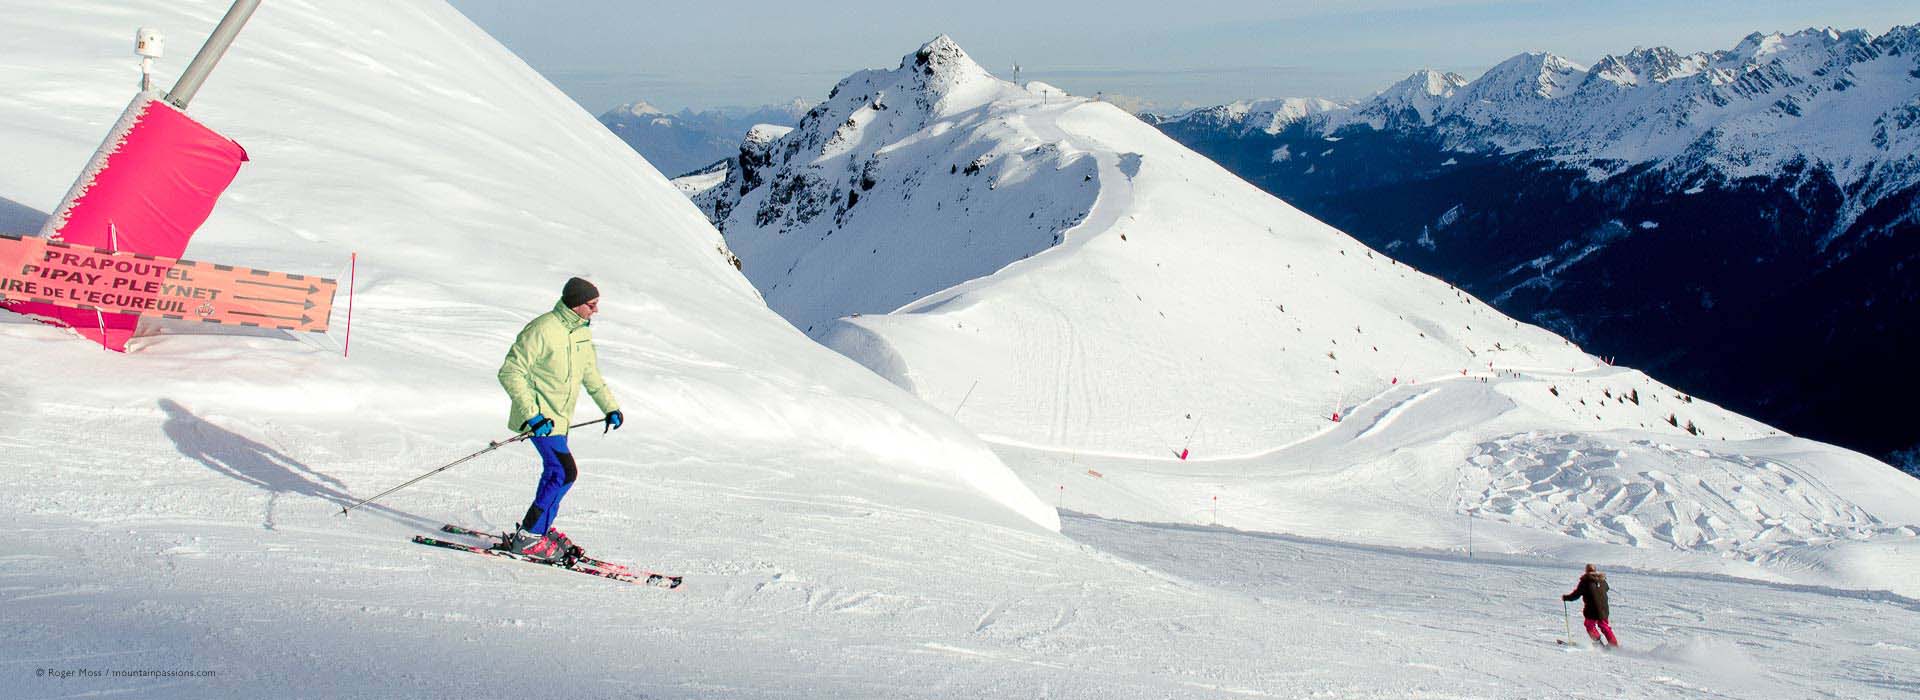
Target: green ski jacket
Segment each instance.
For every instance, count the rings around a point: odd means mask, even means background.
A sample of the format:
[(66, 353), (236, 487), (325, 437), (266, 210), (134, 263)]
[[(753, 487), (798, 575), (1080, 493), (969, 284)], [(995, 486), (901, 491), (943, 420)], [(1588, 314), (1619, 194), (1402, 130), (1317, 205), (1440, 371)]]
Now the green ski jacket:
[(533, 319), (520, 332), (498, 372), (498, 379), (511, 401), (508, 427), (516, 432), (525, 430), (524, 423), (538, 413), (555, 421), (552, 436), (565, 435), (571, 423), (580, 388), (584, 387), (604, 414), (618, 410), (618, 404), (600, 373), (588, 321), (557, 301), (554, 309)]

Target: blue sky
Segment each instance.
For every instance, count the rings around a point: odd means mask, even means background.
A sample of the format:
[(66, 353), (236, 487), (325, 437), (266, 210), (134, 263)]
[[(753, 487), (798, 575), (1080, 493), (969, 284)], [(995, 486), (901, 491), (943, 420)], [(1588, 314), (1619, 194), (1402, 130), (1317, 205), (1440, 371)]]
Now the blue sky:
[(890, 67), (929, 38), (947, 32), (992, 72), (1007, 78), (1018, 61), (1024, 78), (1046, 80), (1077, 94), (1123, 95), (1163, 109), (1253, 97), (1306, 96), (1361, 98), (1422, 67), (1455, 71), (1471, 78), (1496, 62), (1523, 51), (1547, 50), (1585, 63), (1639, 46), (1665, 45), (1683, 52), (1729, 48), (1752, 31), (1790, 31), (1809, 27), (1864, 28), (1878, 35), (1892, 26), (1920, 22), (1920, 2), (1871, 0), (1840, 2), (1625, 1), (1554, 2), (1202, 0), (1135, 2), (1128, 0), (975, 0), (927, 3), (848, 0), (832, 3), (747, 1), (658, 3), (627, 0), (450, 0), (460, 9), (592, 112), (640, 98), (668, 109), (767, 104), (797, 98), (819, 99), (841, 78), (861, 68)]

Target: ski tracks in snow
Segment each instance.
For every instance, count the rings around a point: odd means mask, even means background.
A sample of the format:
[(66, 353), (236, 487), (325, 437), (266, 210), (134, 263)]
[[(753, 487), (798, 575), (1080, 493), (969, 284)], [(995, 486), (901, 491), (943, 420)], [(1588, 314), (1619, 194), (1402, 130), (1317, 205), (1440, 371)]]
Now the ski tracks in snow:
[(1365, 439), (1391, 426), (1401, 415), (1413, 406), (1435, 394), (1437, 390), (1429, 388), (1415, 393), (1402, 399), (1375, 415), (1371, 421), (1352, 439), (1356, 441)]

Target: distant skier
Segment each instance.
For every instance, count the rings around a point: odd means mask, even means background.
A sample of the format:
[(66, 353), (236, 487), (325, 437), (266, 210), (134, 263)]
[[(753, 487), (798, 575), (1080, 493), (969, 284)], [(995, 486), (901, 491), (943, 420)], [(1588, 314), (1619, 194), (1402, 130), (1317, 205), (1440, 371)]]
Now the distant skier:
[(599, 294), (594, 284), (576, 277), (568, 280), (554, 309), (533, 319), (522, 329), (498, 372), (498, 379), (511, 401), (509, 428), (534, 435), (531, 440), (542, 460), (543, 469), (532, 504), (504, 546), (509, 551), (544, 560), (561, 560), (574, 545), (567, 536), (551, 527), (560, 503), (577, 477), (577, 466), (565, 439), (582, 385), (606, 416), (607, 429), (618, 429), (624, 417), (601, 375), (589, 328), (591, 317), (597, 313)]
[(1606, 645), (1617, 647), (1618, 642), (1609, 623), (1608, 592), (1609, 588), (1604, 575), (1592, 564), (1588, 564), (1573, 591), (1563, 596), (1563, 601), (1572, 601), (1578, 599), (1584, 599), (1583, 613), (1585, 629), (1596, 644), (1600, 644), (1603, 631)]

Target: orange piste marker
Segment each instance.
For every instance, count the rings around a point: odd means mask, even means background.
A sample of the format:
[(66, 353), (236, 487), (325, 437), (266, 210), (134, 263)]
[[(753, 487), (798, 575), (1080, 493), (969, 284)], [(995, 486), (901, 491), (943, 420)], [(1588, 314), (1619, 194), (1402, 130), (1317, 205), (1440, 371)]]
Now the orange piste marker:
[(95, 311), (297, 331), (320, 332), (327, 330), (337, 283), (331, 279), (177, 259), (118, 252), (39, 238), (0, 235), (0, 296), (10, 301), (35, 302)]

